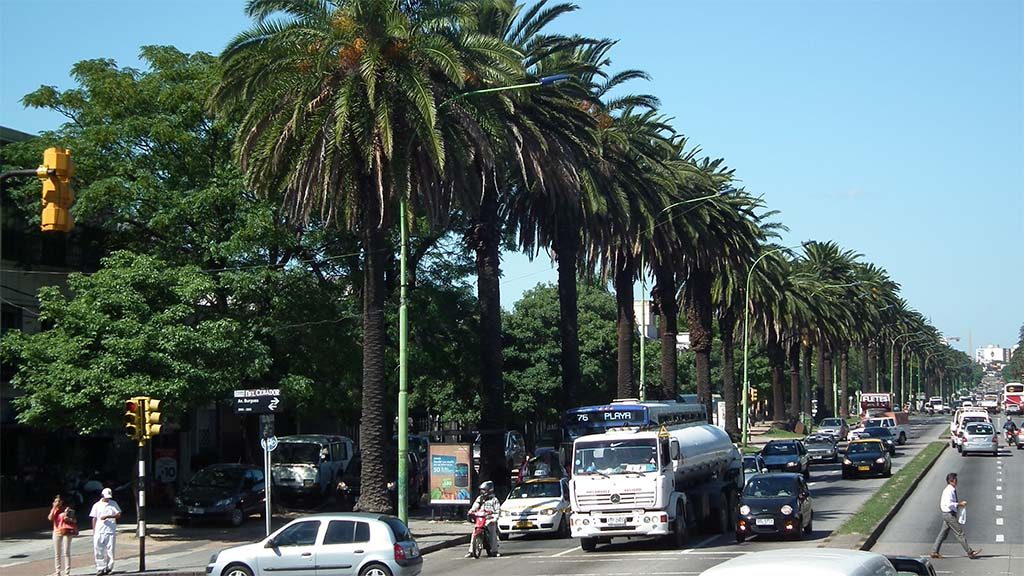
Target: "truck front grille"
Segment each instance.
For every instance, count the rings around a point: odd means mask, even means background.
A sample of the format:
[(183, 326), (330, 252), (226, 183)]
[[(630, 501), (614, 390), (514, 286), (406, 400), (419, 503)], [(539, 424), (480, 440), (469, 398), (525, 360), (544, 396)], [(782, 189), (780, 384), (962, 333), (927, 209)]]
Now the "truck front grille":
[(631, 508), (643, 506), (653, 506), (655, 503), (655, 491), (643, 491), (645, 492), (627, 493), (597, 492), (598, 493), (580, 494), (576, 495), (577, 504), (584, 507), (597, 506), (613, 506), (627, 508)]

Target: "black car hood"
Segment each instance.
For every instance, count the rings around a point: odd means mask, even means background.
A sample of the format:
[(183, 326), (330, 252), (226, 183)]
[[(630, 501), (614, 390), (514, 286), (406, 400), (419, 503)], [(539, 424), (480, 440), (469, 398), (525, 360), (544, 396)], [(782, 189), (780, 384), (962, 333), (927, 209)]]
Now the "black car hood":
[(855, 463), (870, 463), (874, 462), (877, 458), (884, 457), (884, 454), (880, 453), (857, 453), (859, 454), (847, 455), (847, 459)]
[(237, 495), (237, 491), (222, 487), (198, 486), (188, 486), (178, 496), (184, 504), (194, 506), (209, 506), (223, 499), (233, 497)]
[(751, 508), (750, 514), (757, 514), (764, 511), (771, 512), (778, 512), (783, 505), (789, 505), (796, 509), (797, 507), (797, 500), (795, 496), (781, 497), (759, 497), (743, 496), (743, 503)]

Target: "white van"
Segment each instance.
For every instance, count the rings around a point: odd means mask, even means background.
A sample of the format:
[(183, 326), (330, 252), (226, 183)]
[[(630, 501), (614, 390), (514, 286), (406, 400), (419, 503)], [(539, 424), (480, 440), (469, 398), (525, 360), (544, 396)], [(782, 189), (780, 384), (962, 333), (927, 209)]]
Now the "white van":
[(991, 418), (985, 409), (978, 407), (961, 407), (955, 412), (951, 423), (950, 430), (951, 439), (950, 443), (952, 447), (958, 447), (959, 443), (959, 438), (966, 419), (971, 422), (981, 422), (986, 421), (991, 423)]
[(923, 558), (889, 557), (870, 552), (840, 549), (812, 548), (771, 550), (749, 553), (729, 560), (702, 572), (700, 576), (748, 576), (755, 574), (798, 576), (899, 576), (908, 575), (935, 576), (935, 572), (929, 561)]

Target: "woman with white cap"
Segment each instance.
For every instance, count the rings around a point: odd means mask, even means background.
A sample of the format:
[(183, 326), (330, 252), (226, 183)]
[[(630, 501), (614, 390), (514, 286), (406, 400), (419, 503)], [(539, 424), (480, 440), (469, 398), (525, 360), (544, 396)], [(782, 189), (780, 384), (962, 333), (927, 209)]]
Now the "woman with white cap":
[(105, 487), (102, 491), (100, 500), (93, 505), (90, 515), (92, 519), (94, 552), (98, 576), (113, 573), (117, 522), (121, 515), (121, 510), (116, 502), (112, 498), (112, 490)]

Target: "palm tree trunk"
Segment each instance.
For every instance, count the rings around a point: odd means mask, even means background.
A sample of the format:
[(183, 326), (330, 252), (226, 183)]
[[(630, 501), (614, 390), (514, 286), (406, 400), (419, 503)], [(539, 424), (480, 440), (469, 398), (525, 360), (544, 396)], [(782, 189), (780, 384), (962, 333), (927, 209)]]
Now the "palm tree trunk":
[(636, 333), (636, 326), (634, 310), (634, 276), (635, 268), (632, 257), (620, 252), (623, 264), (616, 268), (614, 282), (617, 311), (617, 398), (631, 398), (636, 396), (636, 392), (633, 369), (633, 340)]
[(655, 268), (656, 285), (654, 291), (657, 296), (657, 302), (659, 313), (660, 356), (661, 398), (669, 400), (675, 399), (677, 394), (678, 368), (677, 344), (678, 320), (679, 308), (676, 293), (675, 272), (668, 266), (658, 264)]
[(789, 351), (790, 399), (790, 403), (789, 412), (791, 417), (796, 418), (799, 416), (801, 402), (800, 387), (800, 359), (801, 343), (797, 340), (790, 344)]
[(735, 310), (727, 309), (721, 314), (719, 321), (720, 337), (722, 341), (722, 361), (723, 391), (723, 400), (725, 404), (725, 422), (724, 427), (727, 433), (733, 438), (739, 438), (739, 429), (737, 424), (738, 416), (738, 404), (742, 399), (737, 389), (734, 370), (734, 333), (737, 320)]
[(873, 390), (871, 384), (873, 377), (873, 370), (871, 369), (869, 345), (867, 341), (862, 343), (861, 350), (862, 386), (862, 392), (872, 392)]
[(503, 379), (503, 359), (500, 294), (500, 222), (498, 212), (498, 195), (493, 186), (486, 186), (482, 197), (478, 219), (471, 232), (476, 257), (478, 300), (480, 319), (480, 350), (481, 378), (479, 389), (481, 401), (479, 423), (481, 434), (480, 463), (480, 480), (491, 480), (500, 486), (506, 486), (510, 480), (509, 471), (505, 470), (504, 436), (505, 424), (505, 413)]
[(811, 379), (812, 365), (812, 356), (814, 352), (814, 345), (808, 345), (804, 347), (802, 371), (803, 389), (803, 400), (802, 411), (809, 417), (812, 413), (812, 405), (813, 383)]
[(386, 331), (384, 317), (385, 285), (385, 263), (386, 237), (380, 222), (382, 208), (374, 194), (368, 194), (364, 205), (362, 239), (365, 262), (363, 273), (362, 409), (360, 427), (360, 440), (362, 460), (360, 483), (361, 488), (356, 510), (377, 513), (391, 513), (391, 506), (386, 487), (387, 480), (384, 467), (385, 457), (385, 406), (387, 401), (384, 364)]
[(712, 302), (710, 286), (710, 273), (698, 269), (692, 271), (686, 283), (686, 309), (690, 334), (691, 348), (695, 354), (696, 383), (698, 398), (706, 407), (709, 422), (712, 422), (713, 412), (711, 401), (711, 364), (710, 357), (712, 346)]
[(848, 389), (849, 381), (849, 351), (846, 347), (841, 353), (840, 360), (840, 416), (844, 418), (849, 417), (849, 393)]
[(580, 390), (581, 382), (578, 331), (578, 299), (576, 265), (581, 242), (578, 230), (565, 220), (560, 220), (556, 234), (555, 250), (558, 268), (558, 286), (560, 313), (559, 331), (561, 348), (562, 396), (563, 406), (559, 407), (559, 411), (575, 405)]
[(782, 348), (774, 334), (769, 337), (767, 347), (772, 376), (772, 414), (773, 420), (778, 421), (785, 420), (786, 415), (785, 404), (785, 393), (783, 381), (783, 375), (785, 358), (785, 354)]
[(890, 392), (893, 396), (893, 404), (898, 403), (900, 396), (899, 395), (903, 389), (903, 376), (902, 355), (898, 346), (897, 346), (892, 356), (892, 386)]
[(819, 416), (827, 412), (827, 408), (824, 402), (825, 363), (825, 352), (826, 348), (823, 342), (816, 347), (816, 379), (814, 383), (812, 399), (817, 399)]
[(824, 401), (824, 415), (830, 417), (836, 415), (835, 396), (835, 386), (833, 369), (834, 363), (832, 345), (829, 343), (823, 343), (822, 348), (824, 351), (822, 364), (824, 373), (823, 383)]

